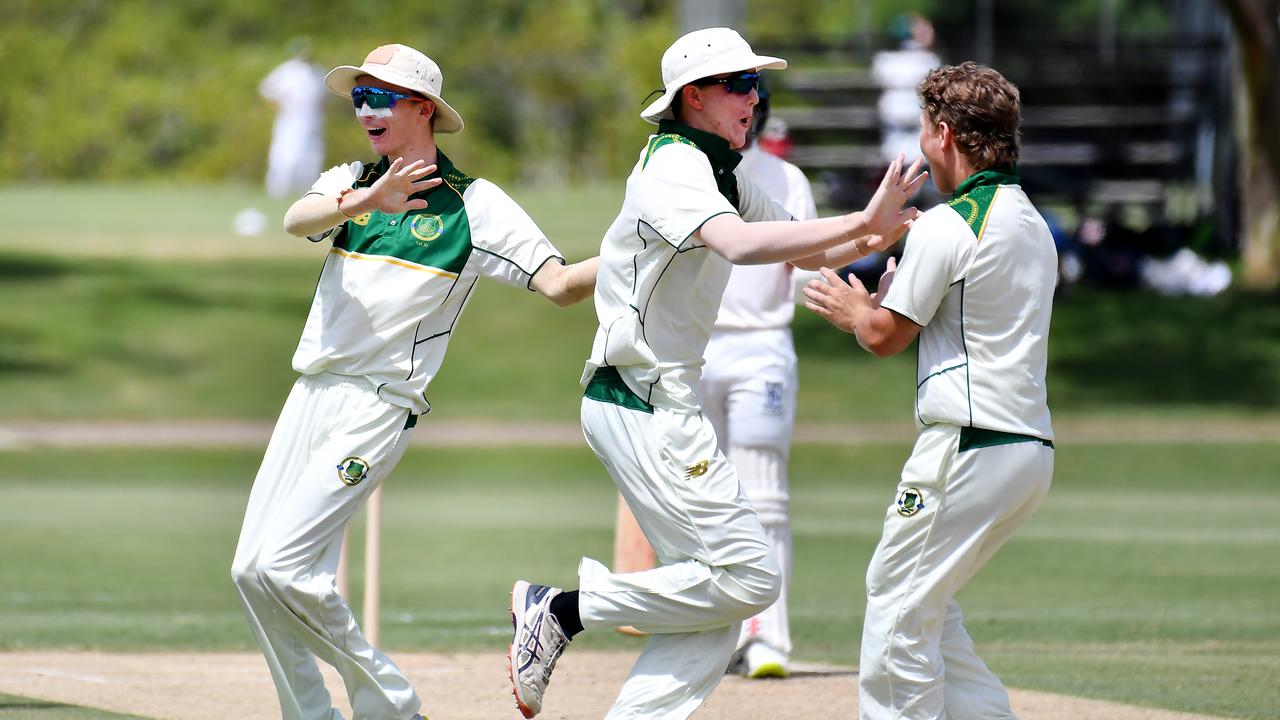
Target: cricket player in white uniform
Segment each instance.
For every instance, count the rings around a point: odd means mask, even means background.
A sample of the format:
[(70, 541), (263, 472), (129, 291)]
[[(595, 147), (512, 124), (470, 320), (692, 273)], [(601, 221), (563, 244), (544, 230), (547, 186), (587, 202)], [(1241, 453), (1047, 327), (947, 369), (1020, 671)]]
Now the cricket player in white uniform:
[[(798, 270), (788, 263), (733, 266), (706, 350), (701, 383), (704, 413), (712, 423), (721, 449), (733, 464), (743, 488), (762, 523), (783, 576), (779, 600), (745, 622), (729, 669), (750, 678), (786, 678), (792, 646), (789, 629), (788, 599), (792, 569), (792, 542), (789, 515), (788, 459), (795, 420), (798, 373), (791, 328), (795, 310), (795, 286), (817, 274)], [(768, 93), (762, 77), (748, 146), (741, 151), (740, 171), (798, 221), (817, 217), (811, 186), (800, 168), (761, 149), (755, 140), (769, 116)], [(615, 548), (615, 569), (622, 572), (654, 567), (653, 551), (621, 498)]]
[(525, 212), (494, 184), (465, 175), (435, 146), (435, 133), (461, 132), (463, 120), (441, 97), (441, 69), (424, 54), (403, 45), (386, 45), (373, 50), (360, 67), (340, 66), (325, 77), (329, 89), (352, 100), (360, 123), (380, 161), (366, 166), (358, 162), (327, 170), (285, 216), (285, 229), (293, 235), (331, 242), (293, 365), (301, 373), (282, 411), (251, 492), (232, 571), (234, 582), (275, 683), (284, 720), (340, 720), (321, 678), (317, 657), (334, 666), (343, 678), (357, 720), (408, 720), (419, 717), (421, 702), (404, 675), (387, 656), (367, 642), (334, 582), (344, 528), (372, 491), (382, 483), (404, 453), (417, 417), (431, 410), (425, 392), (438, 371), (459, 318), (480, 276), (537, 291), (563, 306), (587, 297), (594, 285), (596, 259), (569, 266)]
[(663, 95), (641, 114), (659, 127), (642, 151), (629, 179), (622, 209), (603, 240), (595, 304), (600, 324), (584, 374), (583, 428), (589, 445), (603, 462), (655, 550), (659, 568), (620, 575), (585, 557), (579, 568), (580, 590), (570, 592), (518, 580), (512, 591), (511, 674), (518, 707), (527, 718), (539, 713), (553, 665), (573, 635), (587, 628), (630, 626), (652, 634), (607, 717), (684, 719), (696, 709), (720, 681), (738, 639), (740, 623), (776, 601), (781, 577), (762, 527), (700, 406), (700, 373), (704, 351), (732, 265), (790, 261), (815, 269), (836, 259), (855, 258), (896, 241), (916, 212), (900, 208), (924, 177), (894, 163), (866, 211), (799, 223), (736, 170), (752, 119), (759, 70), (785, 68), (783, 59), (757, 55), (733, 29), (714, 28), (683, 35), (662, 56)]
[(1020, 103), (1018, 89), (992, 69), (967, 63), (933, 70), (920, 85), (922, 103), (920, 145), (939, 190), (954, 197), (916, 219), (900, 266), (890, 266), (873, 296), (852, 275), (847, 286), (828, 270), (805, 290), (808, 306), (842, 329), (855, 333), (861, 345), (880, 357), (901, 352), (919, 335), (916, 413), (920, 434), (886, 513), (883, 536), (867, 571), (867, 605), (860, 661), (860, 717), (864, 720), (996, 720), (1014, 717), (1005, 688), (976, 653), (954, 597), (1035, 510), (1049, 490), (1054, 463), (1053, 438), (1046, 388), (1047, 342), (1057, 270), (1056, 250), (1048, 227), (1021, 188), (1016, 173)]

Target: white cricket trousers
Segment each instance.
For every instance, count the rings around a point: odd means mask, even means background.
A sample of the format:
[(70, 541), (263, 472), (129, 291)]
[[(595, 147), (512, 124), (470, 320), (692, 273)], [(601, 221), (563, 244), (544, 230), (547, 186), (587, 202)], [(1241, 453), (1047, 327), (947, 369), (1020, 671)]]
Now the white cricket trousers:
[(714, 427), (720, 447), (732, 462), (745, 492), (762, 523), (783, 578), (779, 600), (764, 611), (744, 621), (737, 648), (759, 641), (789, 658), (793, 646), (789, 630), (788, 597), (792, 574), (792, 537), (789, 514), (788, 460), (795, 420), (798, 383), (797, 362), (790, 328), (745, 330), (714, 330), (707, 345), (701, 385), (704, 413)]
[(867, 571), (867, 606), (861, 647), (859, 708), (861, 720), (1000, 720), (1014, 718), (1004, 686), (975, 652), (954, 596), (1034, 512), (1050, 488), (1054, 460), (1053, 449), (1033, 440), (959, 451), (960, 427), (936, 424), (923, 430), (902, 472), (896, 501), (887, 509), (883, 535)]
[(405, 427), (409, 411), (383, 401), (364, 378), (320, 374), (298, 378), (285, 403), (252, 488), (232, 569), (233, 579), (253, 631), (263, 651), (277, 689), (283, 720), (340, 720), (317, 666), (317, 657), (335, 667), (342, 676), (356, 720), (410, 720), (422, 705), (406, 677), (388, 657), (366, 641), (348, 604), (338, 593), (335, 583), (344, 527), (402, 457), (410, 436)]
[(649, 413), (587, 398), (582, 405), (582, 426), (588, 443), (605, 466), (655, 551), (659, 567), (644, 572), (615, 574), (587, 557), (580, 564), (579, 611), (584, 628), (630, 626), (653, 633), (606, 717), (613, 720), (684, 719), (694, 712), (721, 681), (737, 641), (741, 622), (772, 604), (778, 596), (781, 577), (760, 523), (740, 487), (732, 465), (717, 448), (714, 431), (703, 415), (657, 408)]

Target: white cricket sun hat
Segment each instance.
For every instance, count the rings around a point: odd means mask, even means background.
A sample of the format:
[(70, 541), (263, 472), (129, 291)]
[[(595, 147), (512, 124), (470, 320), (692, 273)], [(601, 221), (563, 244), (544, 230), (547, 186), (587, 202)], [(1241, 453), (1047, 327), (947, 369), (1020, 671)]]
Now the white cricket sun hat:
[(671, 102), (682, 87), (696, 80), (721, 74), (758, 69), (786, 69), (787, 61), (780, 58), (755, 54), (748, 43), (733, 29), (720, 27), (695, 31), (678, 38), (663, 55), (661, 65), (662, 77), (665, 88), (664, 94), (641, 113), (643, 119), (656, 125), (660, 119), (672, 119)]
[(325, 76), (325, 84), (335, 94), (349, 98), (359, 76), (367, 75), (421, 94), (432, 100), (436, 106), (434, 130), (441, 133), (456, 133), (462, 131), (464, 124), (459, 114), (441, 98), (442, 73), (438, 65), (423, 53), (402, 44), (391, 44), (378, 47), (368, 54), (362, 65), (358, 67), (347, 65), (336, 67)]

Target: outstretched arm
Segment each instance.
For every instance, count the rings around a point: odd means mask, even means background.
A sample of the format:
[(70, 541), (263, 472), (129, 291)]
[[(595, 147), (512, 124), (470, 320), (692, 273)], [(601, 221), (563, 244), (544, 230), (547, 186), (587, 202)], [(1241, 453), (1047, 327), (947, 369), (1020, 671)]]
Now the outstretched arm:
[(897, 240), (918, 214), (916, 208), (901, 208), (927, 178), (927, 172), (920, 172), (919, 160), (904, 173), (902, 156), (892, 163), (875, 195), (864, 210), (846, 215), (803, 222), (744, 222), (738, 215), (724, 214), (710, 218), (696, 234), (709, 248), (736, 264), (762, 264), (787, 261), (807, 269), (816, 269), (827, 251), (838, 248), (842, 254), (883, 249)]
[(369, 187), (345, 191), (338, 196), (310, 193), (295, 202), (285, 214), (284, 228), (289, 234), (299, 237), (319, 235), (362, 213), (377, 210), (390, 214), (400, 214), (410, 210), (427, 208), (427, 201), (422, 199), (408, 200), (409, 196), (436, 186), (444, 181), (440, 178), (424, 179), (436, 170), (436, 165), (427, 165), (421, 159), (407, 164), (398, 157), (390, 166), (387, 172)]
[(530, 287), (563, 308), (572, 305), (590, 296), (594, 290), (598, 266), (598, 256), (571, 265), (562, 265), (553, 259), (545, 263), (536, 271), (531, 280)]

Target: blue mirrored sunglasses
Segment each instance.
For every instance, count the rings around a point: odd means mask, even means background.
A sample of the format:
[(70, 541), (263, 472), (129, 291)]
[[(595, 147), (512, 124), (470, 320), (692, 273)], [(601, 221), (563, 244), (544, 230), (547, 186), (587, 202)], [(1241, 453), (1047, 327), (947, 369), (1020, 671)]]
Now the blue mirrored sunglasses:
[(755, 72), (746, 72), (722, 78), (704, 78), (693, 83), (699, 86), (724, 85), (727, 92), (745, 95), (758, 88), (760, 78), (760, 74)]
[(352, 89), (351, 97), (354, 106), (357, 110), (367, 103), (370, 108), (376, 109), (393, 108), (399, 100), (410, 100), (417, 101), (423, 99), (419, 97), (370, 86), (359, 86)]

